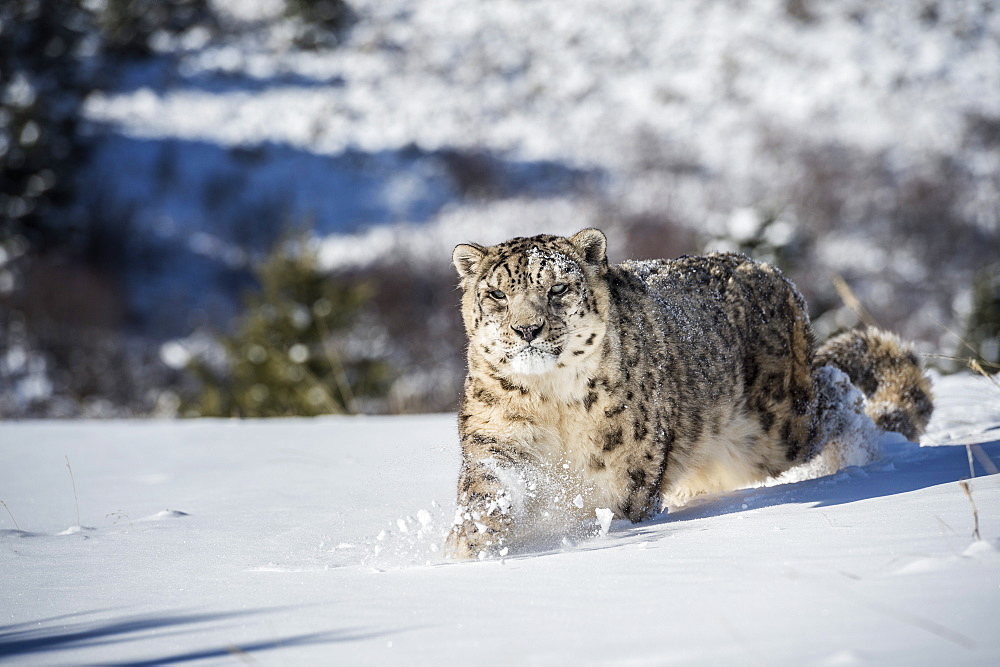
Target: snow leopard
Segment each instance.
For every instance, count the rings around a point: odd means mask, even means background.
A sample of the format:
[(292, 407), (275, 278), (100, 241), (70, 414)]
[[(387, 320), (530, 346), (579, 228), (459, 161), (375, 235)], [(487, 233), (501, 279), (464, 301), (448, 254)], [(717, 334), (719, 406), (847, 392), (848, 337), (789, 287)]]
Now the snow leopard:
[(452, 255), (462, 291), (461, 312), (467, 339), (467, 372), (458, 418), (461, 457), (455, 521), (446, 539), (446, 552), (458, 559), (504, 555), (515, 550), (534, 501), (548, 493), (549, 510), (593, 517), (599, 510), (636, 523), (702, 493), (743, 488), (777, 475), (816, 456), (832, 435), (829, 365), (843, 371), (866, 398), (864, 409), (877, 426), (917, 439), (933, 410), (930, 384), (914, 351), (892, 334), (876, 329), (848, 331), (817, 348), (803, 297), (779, 269), (735, 252), (608, 264), (606, 235), (598, 229), (585, 229), (570, 237), (547, 235), (520, 237), (489, 247), (471, 243), (458, 245)]

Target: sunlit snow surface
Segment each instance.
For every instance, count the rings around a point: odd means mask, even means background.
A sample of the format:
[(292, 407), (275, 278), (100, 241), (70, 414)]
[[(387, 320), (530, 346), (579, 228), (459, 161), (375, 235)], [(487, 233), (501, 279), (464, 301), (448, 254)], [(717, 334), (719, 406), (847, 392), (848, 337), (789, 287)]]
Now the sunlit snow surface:
[(676, 662), (809, 663), (845, 662), (995, 664), (1000, 660), (1000, 542), (1000, 476), (987, 476), (984, 464), (1000, 465), (1000, 443), (981, 436), (1000, 425), (1000, 390), (984, 379), (966, 375), (937, 381), (938, 406), (928, 441), (954, 445), (980, 440), (971, 489), (982, 541), (973, 540), (974, 506), (957, 481), (970, 476), (970, 454), (964, 446), (921, 447), (887, 435), (881, 460), (825, 477), (707, 497), (643, 523), (597, 521), (545, 550), (483, 562), (446, 562), (438, 546), (453, 517), (458, 455), (454, 415), (261, 421), (50, 422), (0, 424), (0, 656), (22, 664), (215, 661), (273, 664), (660, 664)]

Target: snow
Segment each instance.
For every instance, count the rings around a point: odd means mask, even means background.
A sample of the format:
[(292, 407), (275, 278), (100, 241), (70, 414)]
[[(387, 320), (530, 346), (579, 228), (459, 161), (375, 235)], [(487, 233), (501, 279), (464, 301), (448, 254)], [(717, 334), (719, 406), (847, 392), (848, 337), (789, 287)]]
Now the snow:
[(269, 41), (218, 45), (181, 54), (180, 70), (185, 76), (245, 74), (264, 80), (294, 75), (306, 80), (351, 82), (349, 86), (271, 86), (255, 94), (140, 88), (88, 100), (90, 118), (120, 124), (136, 137), (177, 136), (234, 145), (250, 141), (276, 141), (331, 155), (352, 147), (371, 152), (397, 149), (412, 143), (429, 150), (449, 146), (485, 146), (501, 152), (511, 150), (528, 159), (567, 159), (596, 165), (622, 160), (621, 136), (645, 125), (687, 137), (717, 167), (733, 163), (753, 170), (756, 141), (746, 136), (760, 124), (787, 125), (799, 131), (870, 147), (930, 151), (960, 140), (953, 116), (965, 109), (996, 110), (1000, 97), (991, 86), (1000, 76), (992, 41), (998, 17), (962, 2), (939, 18), (967, 40), (928, 27), (918, 7), (836, 9), (810, 30), (790, 18), (783, 2), (770, 0), (749, 11), (738, 3), (709, 5), (690, 0), (665, 4), (629, 0), (613, 4), (590, 0), (571, 13), (553, 1), (499, 0), (486, 4), (460, 1), (365, 0), (351, 3), (363, 17), (341, 52), (317, 53), (289, 51), (275, 34)]
[[(751, 233), (759, 212), (788, 209), (785, 230), (814, 226), (809, 191), (851, 188), (852, 178), (867, 183), (864, 164), (887, 165), (894, 183), (939, 182), (952, 162), (966, 171), (959, 218), (994, 236), (997, 228), (996, 183), (1000, 156), (988, 139), (977, 140), (976, 118), (989, 127), (1000, 111), (1000, 14), (973, 0), (948, 3), (820, 3), (585, 0), (569, 11), (559, 0), (435, 0), (354, 0), (359, 20), (337, 49), (296, 49), (279, 0), (220, 0), (212, 5), (227, 18), (225, 34), (203, 44), (183, 36), (154, 62), (121, 71), (121, 81), (87, 97), (83, 114), (101, 139), (84, 190), (99, 192), (114, 218), (128, 219), (135, 245), (158, 232), (162, 267), (134, 278), (129, 299), (145, 318), (158, 319), (158, 304), (182, 298), (193, 311), (233, 314), (189, 286), (225, 282), (215, 274), (246, 266), (289, 223), (309, 223), (324, 243), (324, 264), (333, 270), (368, 266), (391, 254), (421, 263), (438, 263), (449, 247), (472, 240), (485, 243), (538, 232), (569, 233), (594, 224), (612, 230), (632, 218), (669, 220), (701, 235), (721, 237), (732, 223), (737, 234)], [(887, 280), (935, 284), (954, 297), (975, 270), (949, 269), (943, 280), (912, 276), (914, 262), (902, 248), (866, 229), (881, 224), (899, 191), (878, 199), (873, 185), (844, 198), (841, 239), (816, 273), (864, 271), (874, 283), (885, 265), (877, 247), (895, 247)], [(470, 160), (493, 193), (486, 198), (462, 188), (463, 164), (448, 163), (456, 155)], [(809, 154), (831, 164), (830, 183), (815, 183)], [(185, 336), (198, 319), (175, 317), (173, 305), (165, 320), (185, 323), (167, 335)], [(928, 338), (940, 328), (913, 325), (908, 338)], [(948, 311), (928, 314), (953, 324)]]
[[(592, 537), (575, 535), (554, 549), (462, 564), (446, 560), (439, 546), (452, 521), (459, 456), (454, 415), (271, 420), (10, 422), (0, 425), (0, 567), (0, 656), (25, 664), (79, 663), (260, 662), (267, 664), (656, 664), (687, 662), (994, 664), (1000, 661), (1000, 476), (985, 474), (1000, 463), (1000, 390), (984, 379), (967, 374), (936, 379), (937, 413), (924, 447), (886, 436), (879, 461), (823, 477), (702, 497), (679, 509), (634, 526), (598, 510)], [(969, 476), (972, 465), (971, 499), (957, 482)], [(976, 516), (982, 539), (972, 538)]]

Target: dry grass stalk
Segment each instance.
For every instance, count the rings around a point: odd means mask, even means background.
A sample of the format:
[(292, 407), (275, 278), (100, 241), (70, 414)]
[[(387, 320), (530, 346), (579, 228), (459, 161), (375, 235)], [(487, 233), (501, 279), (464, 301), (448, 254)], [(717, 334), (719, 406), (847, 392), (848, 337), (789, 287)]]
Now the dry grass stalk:
[(978, 541), (982, 539), (981, 538), (979, 527), (979, 522), (978, 511), (971, 493), (971, 488), (967, 480), (963, 480), (958, 482), (966, 494), (972, 507), (974, 522), (973, 538)]
[(78, 496), (75, 484), (75, 478), (67, 455), (65, 458), (67, 467), (69, 471), (70, 476), (74, 494), (74, 498), (76, 503), (77, 521), (76, 525), (82, 528), (82, 523), (80, 518), (80, 514)]
[[(986, 372), (982, 364), (979, 360), (970, 357), (967, 361), (968, 366), (974, 371), (982, 375), (991, 381), (996, 386), (1000, 389), (1000, 384), (994, 376)], [(994, 365), (986, 362), (989, 365)]]
[(0, 500), (0, 504), (2, 504), (5, 510), (6, 510), (15, 526), (15, 528), (19, 531), (21, 530), (8, 506), (4, 501)]
[(1000, 470), (981, 446), (977, 443), (973, 443), (968, 446), (972, 453), (979, 462), (988, 475), (1000, 474)]
[(985, 370), (984, 366), (996, 370), (1000, 370), (1000, 364), (998, 364), (987, 361), (981, 357), (975, 347), (956, 332), (939, 321), (938, 325), (946, 331), (957, 338), (961, 344), (971, 352), (973, 356), (967, 357), (940, 355), (926, 355), (933, 357), (962, 362), (975, 372), (980, 374), (987, 378), (1000, 389), (1000, 384), (993, 375)]
[(839, 275), (834, 275), (831, 280), (838, 295), (846, 306), (857, 315), (859, 319), (867, 325), (881, 328), (876, 320), (864, 306), (844, 279)]

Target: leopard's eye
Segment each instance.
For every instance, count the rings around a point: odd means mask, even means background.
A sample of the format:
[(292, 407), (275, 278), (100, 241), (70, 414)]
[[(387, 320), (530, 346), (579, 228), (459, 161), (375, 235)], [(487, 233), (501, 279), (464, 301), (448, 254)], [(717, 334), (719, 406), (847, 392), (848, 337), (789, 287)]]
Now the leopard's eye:
[(550, 289), (550, 293), (557, 296), (565, 293), (568, 287), (566, 284), (554, 284)]
[(506, 294), (502, 291), (498, 290), (494, 290), (489, 292), (489, 296), (498, 301), (506, 300)]

